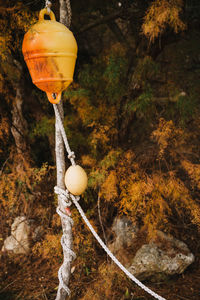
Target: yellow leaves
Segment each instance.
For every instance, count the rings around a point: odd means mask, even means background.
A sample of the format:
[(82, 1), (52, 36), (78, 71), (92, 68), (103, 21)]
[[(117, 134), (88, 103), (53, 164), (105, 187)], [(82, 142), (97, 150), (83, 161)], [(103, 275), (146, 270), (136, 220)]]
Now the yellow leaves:
[(111, 168), (115, 167), (119, 159), (119, 157), (122, 153), (122, 150), (119, 148), (114, 150), (109, 151), (107, 155), (104, 157), (100, 163), (100, 165), (103, 169), (108, 170), (106, 169), (113, 167)]
[(181, 163), (183, 168), (185, 169), (192, 181), (193, 187), (197, 187), (200, 191), (200, 164), (193, 164), (190, 162), (186, 160), (183, 160)]
[(36, 15), (36, 13), (31, 12), (25, 9), (21, 10), (16, 13), (14, 13), (12, 14), (12, 18), (15, 23), (15, 29), (17, 25), (18, 30), (23, 30), (25, 32), (30, 28), (32, 24), (36, 23), (38, 19)]
[(96, 164), (96, 160), (92, 157), (89, 155), (84, 155), (81, 157), (82, 163), (84, 166), (87, 166), (91, 168), (95, 166)]
[(108, 143), (109, 139), (108, 135), (109, 127), (107, 125), (103, 126), (104, 125), (99, 125), (98, 127), (94, 128), (94, 129), (91, 135), (91, 144), (92, 144), (95, 149), (100, 141), (100, 144), (104, 146)]
[(61, 218), (60, 217), (57, 213), (53, 215), (51, 224), (53, 228), (61, 227)]
[[(50, 262), (49, 263), (55, 266), (58, 262), (58, 259), (61, 263), (63, 254), (62, 253), (62, 249), (60, 241), (61, 237), (61, 234), (57, 235), (53, 234), (46, 234), (45, 239), (41, 242), (36, 243), (33, 247), (32, 249), (32, 253), (37, 256), (39, 256), (44, 259), (46, 259)], [(56, 276), (57, 275), (56, 272), (55, 275)]]
[(151, 236), (151, 231), (164, 226), (169, 222), (169, 216), (173, 216), (174, 212), (181, 218), (185, 215), (185, 211), (191, 217), (191, 221), (199, 226), (200, 224), (200, 207), (191, 196), (190, 192), (183, 182), (171, 172), (164, 174), (155, 172), (150, 176), (141, 173), (135, 172), (135, 174), (133, 173), (126, 179), (126, 185), (124, 181), (120, 186), (121, 193), (120, 196), (121, 201), (116, 204), (122, 213), (127, 214), (134, 220), (140, 219)]
[[(5, 93), (6, 87), (3, 87), (5, 81), (5, 73), (7, 78), (7, 79), (12, 81), (21, 76), (18, 69), (15, 64), (15, 59), (14, 61), (13, 53), (15, 53), (15, 58), (18, 57), (21, 52), (22, 35), (29, 27), (31, 23), (36, 21), (35, 14), (25, 9), (19, 10), (17, 11), (5, 8), (4, 13), (1, 14), (0, 19), (0, 50), (1, 68), (1, 72), (3, 76), (1, 83), (2, 87), (0, 87), (0, 92)], [(2, 9), (3, 11), (3, 6)]]
[(117, 171), (112, 170), (109, 174), (108, 176), (102, 185), (100, 191), (100, 196), (102, 196), (104, 197), (106, 201), (114, 201), (115, 198), (117, 198), (118, 194), (117, 186), (118, 182), (118, 178), (116, 172)]
[(8, 138), (10, 129), (9, 121), (8, 118), (4, 117), (3, 116), (0, 122), (0, 138), (3, 142), (3, 140)]
[[(0, 191), (1, 207), (8, 216), (10, 212), (18, 213), (22, 211), (26, 214), (26, 213), (30, 213), (34, 200), (34, 196), (37, 192), (37, 188), (44, 178), (49, 172), (50, 168), (45, 163), (41, 168), (35, 169), (37, 168), (32, 168), (24, 162), (22, 165), (23, 157), (18, 156), (16, 165), (11, 172), (7, 167), (5, 171), (2, 175), (1, 173), (0, 183), (1, 187)], [(39, 204), (37, 208), (41, 209)], [(21, 161), (21, 164), (18, 162)]]
[(187, 27), (186, 26), (180, 18), (180, 14), (182, 11), (183, 5), (183, 1), (181, 0), (155, 0), (151, 5), (145, 16), (144, 21), (144, 23), (142, 27), (143, 34), (147, 36), (152, 43), (158, 36), (162, 34), (167, 26), (168, 25), (173, 29), (176, 34), (179, 31), (183, 30)]
[(93, 128), (93, 130), (91, 133), (91, 141), (90, 141), (94, 148), (95, 150), (98, 144), (99, 145), (105, 149), (109, 149), (110, 147), (109, 146), (110, 142), (111, 142), (115, 140), (118, 133), (117, 129), (113, 125), (115, 121), (116, 115), (116, 108), (112, 106), (109, 107), (103, 104), (98, 107), (98, 111), (93, 115), (94, 121), (88, 126)]
[(88, 126), (91, 122), (91, 117), (95, 112), (93, 108), (90, 104), (89, 99), (87, 96), (82, 96), (78, 97), (74, 96), (75, 97), (71, 97), (70, 100), (71, 104), (76, 107), (79, 117), (83, 123), (84, 125)]
[(105, 200), (108, 201), (114, 200), (118, 195), (118, 189), (117, 184), (118, 184), (121, 177), (119, 179), (117, 172), (114, 168), (117, 166), (119, 158), (121, 154), (121, 149), (115, 149), (117, 150), (113, 150), (109, 151), (107, 155), (103, 158), (99, 164), (99, 168), (95, 167), (93, 171), (90, 173), (89, 180), (89, 186), (95, 189), (101, 190), (100, 191), (100, 196), (104, 197)]
[(10, 48), (9, 50), (8, 46), (11, 42), (11, 34), (9, 31), (5, 33), (4, 32), (2, 36), (0, 33), (0, 56), (3, 61), (4, 61), (8, 58), (7, 57), (10, 53)]
[(157, 142), (159, 147), (158, 158), (163, 158), (167, 150), (170, 152), (171, 156), (175, 158), (179, 151), (181, 147), (185, 142), (183, 132), (183, 130), (175, 127), (172, 120), (168, 121), (167, 121), (162, 118), (160, 118), (158, 128), (152, 132), (152, 138)]

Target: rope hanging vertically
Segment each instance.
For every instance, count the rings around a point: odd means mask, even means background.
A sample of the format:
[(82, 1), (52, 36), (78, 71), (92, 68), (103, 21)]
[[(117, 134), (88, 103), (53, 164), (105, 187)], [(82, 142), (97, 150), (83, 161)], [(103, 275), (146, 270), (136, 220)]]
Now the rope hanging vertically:
[[(59, 121), (56, 117), (56, 126), (55, 130), (56, 134), (56, 143), (55, 143), (57, 178), (57, 188), (55, 188), (55, 193), (58, 194), (58, 205), (56, 210), (59, 215), (61, 219), (62, 228), (63, 234), (61, 239), (61, 243), (63, 251), (63, 262), (58, 272), (59, 285), (57, 291), (56, 300), (65, 300), (66, 296), (70, 294), (70, 290), (68, 287), (69, 280), (71, 273), (71, 261), (75, 258), (75, 254), (73, 251), (73, 244), (72, 231), (73, 221), (66, 209), (69, 209), (71, 202), (69, 198), (69, 194), (64, 191), (62, 192), (64, 188), (65, 163), (64, 152), (64, 146), (63, 142), (62, 135), (59, 124)], [(54, 103), (55, 114), (60, 114), (60, 108), (61, 110), (60, 103), (55, 107)], [(70, 151), (70, 148), (67, 149)], [(61, 120), (61, 116), (59, 119)]]
[(67, 20), (68, 18), (67, 23), (67, 27), (70, 28), (72, 17), (72, 12), (71, 7), (70, 0), (66, 0), (66, 4), (68, 17)]
[[(65, 201), (67, 199), (69, 200), (69, 195), (65, 194), (63, 196), (62, 190), (64, 185), (65, 163), (64, 152), (64, 148), (63, 141), (68, 152), (68, 157), (72, 165), (75, 165), (74, 158), (75, 158), (74, 153), (70, 150), (69, 145), (66, 139), (62, 139), (63, 134), (61, 131), (58, 118), (56, 118), (55, 131), (55, 149), (56, 155), (57, 177), (57, 184), (58, 186), (55, 192), (58, 193), (58, 206), (56, 211), (60, 215), (63, 233), (61, 240), (61, 244), (63, 249), (63, 262), (58, 272), (59, 285), (57, 291), (56, 300), (65, 300), (66, 296), (70, 294), (70, 290), (68, 287), (69, 280), (71, 273), (71, 261), (75, 258), (75, 254), (73, 251), (73, 244), (72, 231), (73, 221), (70, 217), (70, 212), (68, 207), (71, 205), (71, 201)], [(71, 11), (70, 0), (66, 0), (66, 7), (65, 4), (65, 0), (60, 0), (60, 22), (67, 26), (69, 29), (71, 22)], [(62, 101), (56, 106), (54, 105), (55, 114), (60, 114), (61, 112), (64, 116), (63, 110), (63, 106)], [(46, 0), (45, 7), (50, 14), (51, 2), (48, 0)], [(54, 98), (54, 94), (52, 94), (52, 98)], [(61, 123), (62, 121), (60, 117)]]
[(72, 17), (72, 12), (71, 7), (70, 0), (59, 0), (60, 4), (60, 22), (64, 24), (69, 28), (70, 28)]
[[(67, 6), (66, 7), (67, 16), (67, 20), (64, 21), (66, 22), (64, 22), (67, 27), (70, 28), (72, 17), (72, 12), (71, 7), (70, 0), (61, 0), (63, 1), (63, 5)], [(51, 9), (52, 4), (51, 1), (47, 0), (45, 0), (45, 7), (47, 10), (49, 14)]]
[(49, 0), (46, 0), (45, 3), (45, 7), (47, 10), (50, 15), (50, 12), (52, 4)]

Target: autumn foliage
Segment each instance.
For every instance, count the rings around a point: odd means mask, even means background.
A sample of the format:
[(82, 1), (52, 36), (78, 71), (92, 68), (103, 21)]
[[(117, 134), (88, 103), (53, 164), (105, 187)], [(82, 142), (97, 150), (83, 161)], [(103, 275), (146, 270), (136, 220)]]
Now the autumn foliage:
[[(199, 79), (199, 53), (200, 49), (199, 30), (193, 30), (191, 19), (187, 19), (186, 8), (187, 1), (179, 0), (157, 0), (153, 1), (124, 1), (117, 20), (111, 18), (88, 31), (84, 27), (100, 18), (101, 22), (116, 9), (115, 1), (93, 1), (88, 3), (88, 7), (80, 1), (74, 1), (73, 28), (79, 44), (79, 54), (73, 84), (62, 94), (65, 114), (64, 125), (72, 149), (76, 154), (77, 163), (84, 167), (88, 175), (88, 187), (80, 202), (96, 231), (102, 236), (102, 223), (107, 239), (112, 235), (110, 228), (116, 215), (126, 215), (139, 226), (141, 239), (147, 242), (158, 229), (191, 242), (192, 251), (197, 255), (200, 224), (200, 170), (199, 157), (200, 153), (199, 134), (200, 130)], [(63, 257), (60, 241), (62, 233), (60, 219), (56, 213), (57, 199), (53, 192), (56, 179), (54, 145), (54, 118), (53, 111), (44, 94), (33, 86), (21, 54), (21, 44), (24, 33), (36, 19), (40, 4), (35, 2), (34, 9), (28, 6), (20, 7), (27, 1), (12, 1), (13, 5), (20, 8), (0, 10), (0, 96), (1, 100), (0, 125), (0, 188), (0, 244), (9, 234), (10, 226), (16, 216), (23, 214), (43, 227), (43, 236), (32, 244), (32, 251), (26, 266), (16, 259), (14, 263), (20, 279), (16, 288), (14, 299), (45, 299), (46, 293), (49, 299), (54, 299), (57, 283), (57, 272)], [(74, 246), (77, 257), (73, 264), (71, 287), (73, 299), (133, 299), (129, 297), (141, 295), (114, 267), (107, 264), (105, 255), (83, 223), (76, 209), (72, 207)], [(26, 148), (26, 153), (17, 149), (15, 137), (13, 133), (13, 114), (17, 91), (16, 82), (21, 88), (21, 115), (27, 124), (20, 133)], [(4, 275), (12, 271), (12, 265), (4, 264), (0, 274), (8, 287), (10, 278)], [(31, 284), (26, 273), (36, 272), (41, 284), (39, 286), (36, 278)], [(85, 31), (84, 38), (81, 34), (82, 26)], [(9, 7), (9, 1), (5, 1), (4, 6)], [(53, 8), (58, 15), (57, 4)]]

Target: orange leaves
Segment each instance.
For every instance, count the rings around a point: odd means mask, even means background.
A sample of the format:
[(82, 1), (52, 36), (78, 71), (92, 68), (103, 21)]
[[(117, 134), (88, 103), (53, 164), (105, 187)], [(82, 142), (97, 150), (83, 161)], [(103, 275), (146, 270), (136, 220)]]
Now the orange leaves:
[[(48, 260), (49, 263), (55, 266), (58, 262), (58, 259), (61, 263), (63, 254), (62, 253), (62, 249), (60, 241), (61, 237), (61, 234), (55, 235), (56, 234), (52, 234), (48, 233), (50, 234), (46, 234), (45, 239), (41, 242), (36, 243), (32, 249), (32, 253), (37, 256), (42, 257), (40, 258)], [(55, 277), (57, 276), (57, 272), (55, 272)]]
[(92, 123), (92, 115), (95, 115), (95, 111), (91, 104), (90, 103), (89, 97), (84, 93), (85, 92), (80, 90), (80, 95), (78, 92), (77, 95), (73, 95), (70, 99), (71, 104), (76, 108), (78, 115), (84, 125), (87, 126)]
[(93, 129), (91, 143), (94, 147), (95, 149), (98, 143), (99, 142), (103, 145), (107, 144), (109, 140), (108, 136), (107, 135), (109, 127), (105, 125), (106, 126), (100, 125), (99, 126), (95, 126), (94, 131)]
[(142, 27), (143, 34), (152, 42), (163, 33), (167, 26), (170, 26), (174, 31), (176, 33), (179, 31), (183, 30), (187, 27), (186, 26), (180, 18), (180, 15), (182, 11), (183, 5), (183, 1), (181, 0), (155, 0), (151, 5), (145, 16), (144, 21), (144, 23)]
[(96, 160), (92, 157), (89, 155), (83, 155), (82, 158), (82, 165), (90, 167), (90, 168), (95, 166), (96, 164)]
[(193, 164), (190, 162), (186, 160), (183, 160), (181, 163), (183, 168), (185, 169), (191, 179), (193, 187), (197, 186), (196, 187), (200, 190), (200, 164)]
[[(31, 211), (33, 206), (34, 201), (38, 192), (37, 189), (48, 173), (50, 169), (45, 163), (40, 169), (32, 168), (25, 162), (22, 163), (23, 159), (19, 155), (17, 158), (18, 160), (16, 166), (14, 165), (13, 169), (14, 170), (10, 171), (10, 165), (7, 167), (5, 167), (5, 172), (1, 176), (0, 183), (1, 187), (0, 191), (1, 207), (4, 211), (9, 216), (10, 213), (15, 213), (13, 214), (21, 213), (22, 210), (24, 214), (30, 213), (34, 215), (35, 211)], [(37, 203), (37, 208), (42, 208)]]
[[(173, 201), (173, 207), (175, 207), (179, 213), (180, 202), (177, 202), (182, 200), (180, 191), (177, 190), (177, 185), (179, 186), (175, 178), (171, 179), (171, 178), (155, 172), (152, 176), (148, 176), (140, 172), (140, 174), (136, 172), (136, 174), (133, 173), (129, 178), (128, 183), (125, 189), (121, 185), (121, 199), (120, 208), (122, 212), (129, 215), (134, 220), (138, 220), (142, 221), (143, 225), (148, 231), (151, 236), (153, 230), (163, 227), (168, 221), (168, 215), (172, 215), (171, 205)], [(183, 186), (182, 189), (185, 191)]]
[(104, 197), (106, 201), (114, 201), (116, 197), (117, 198), (118, 194), (117, 185), (118, 183), (118, 179), (116, 171), (113, 170), (109, 172), (109, 174), (104, 182), (101, 187), (100, 192), (100, 196), (102, 196)]
[(172, 217), (174, 213), (181, 218), (185, 216), (186, 212), (190, 216), (193, 223), (199, 226), (200, 224), (200, 207), (192, 197), (190, 191), (180, 179), (170, 172), (165, 174), (160, 172), (159, 174), (155, 172), (150, 176), (140, 173), (138, 177), (137, 171), (136, 174), (132, 174), (127, 181), (127, 185), (123, 188), (121, 184), (121, 198), (120, 209), (123, 213), (127, 214), (135, 220), (136, 219), (142, 220), (143, 224), (150, 234), (152, 234), (151, 230), (155, 230), (157, 228), (161, 228), (167, 224), (169, 225), (169, 216)]
[[(119, 158), (121, 154), (121, 149), (117, 149), (115, 150), (111, 150), (99, 163), (99, 167), (95, 166), (94, 165), (94, 170), (90, 173), (89, 180), (89, 186), (95, 189), (99, 188), (103, 185), (104, 185), (111, 172), (112, 173), (113, 172), (115, 167), (118, 163)], [(114, 179), (115, 175), (115, 173), (113, 173), (111, 177)], [(109, 178), (108, 181), (112, 179), (110, 178)]]
[[(3, 141), (9, 137), (10, 128), (9, 121), (7, 117), (2, 117), (2, 118), (0, 122), (0, 140), (2, 140)], [(0, 150), (1, 152), (1, 148)]]
[(160, 118), (158, 128), (152, 132), (152, 138), (157, 142), (159, 147), (158, 158), (163, 158), (167, 151), (169, 152), (172, 157), (176, 158), (177, 154), (181, 152), (181, 148), (185, 143), (185, 138), (183, 134), (183, 130), (179, 128), (176, 128), (172, 120), (168, 121), (162, 118)]

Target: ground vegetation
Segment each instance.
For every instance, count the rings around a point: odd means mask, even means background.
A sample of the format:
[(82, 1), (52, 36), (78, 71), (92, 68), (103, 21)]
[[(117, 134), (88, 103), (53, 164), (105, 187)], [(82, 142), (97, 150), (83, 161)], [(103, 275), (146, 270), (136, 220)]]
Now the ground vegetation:
[[(113, 1), (78, 1), (71, 2), (73, 15), (71, 28), (78, 42), (79, 50), (73, 84), (63, 94), (63, 102), (65, 114), (64, 124), (71, 147), (77, 155), (77, 162), (85, 168), (89, 178), (88, 187), (80, 202), (88, 217), (99, 234), (109, 239), (112, 235), (110, 229), (115, 216), (126, 215), (140, 226), (140, 240), (135, 243), (135, 251), (155, 234), (157, 229), (173, 235), (186, 243), (195, 256), (195, 262), (183, 275), (175, 277), (166, 282), (148, 283), (150, 287), (167, 299), (179, 300), (184, 299), (197, 300), (200, 295), (199, 287), (200, 245), (200, 142), (200, 83), (200, 5), (196, 0)], [(61, 229), (60, 220), (56, 213), (57, 198), (53, 193), (53, 188), (56, 182), (54, 143), (54, 119), (53, 110), (44, 93), (38, 90), (32, 83), (22, 55), (21, 48), (24, 33), (37, 20), (38, 12), (45, 4), (41, 1), (0, 1), (0, 188), (0, 248), (10, 232), (10, 227), (15, 217), (23, 214), (43, 227), (44, 233), (40, 240), (33, 243), (31, 253), (26, 257), (12, 257), (1, 253), (0, 284), (0, 300), (28, 300), (55, 299), (57, 283), (57, 271), (62, 262), (62, 250), (60, 245)], [(77, 257), (73, 264), (70, 286), (72, 293), (70, 299), (135, 299), (152, 299), (132, 283), (113, 266), (83, 223), (76, 209), (72, 207), (74, 246)], [(59, 19), (59, 1), (52, 1), (52, 8)], [(100, 208), (101, 221), (99, 218), (98, 204)]]

